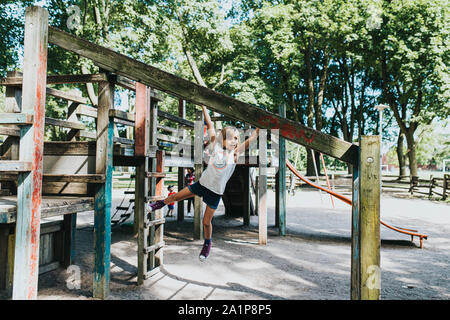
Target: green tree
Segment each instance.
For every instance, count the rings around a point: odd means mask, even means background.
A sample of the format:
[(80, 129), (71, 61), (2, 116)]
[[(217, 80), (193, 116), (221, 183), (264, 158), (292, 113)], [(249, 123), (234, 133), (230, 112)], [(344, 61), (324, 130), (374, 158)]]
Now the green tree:
[(417, 175), (417, 144), (415, 140), (415, 133), (420, 123), (429, 125), (433, 119), (438, 117), (445, 118), (450, 114), (449, 83), (448, 67), (449, 63), (449, 40), (448, 1), (403, 0), (405, 1), (383, 1), (383, 24), (381, 29), (374, 33), (374, 49), (379, 58), (376, 62), (381, 78), (383, 98), (389, 105), (399, 127), (407, 142), (410, 173), (413, 177)]

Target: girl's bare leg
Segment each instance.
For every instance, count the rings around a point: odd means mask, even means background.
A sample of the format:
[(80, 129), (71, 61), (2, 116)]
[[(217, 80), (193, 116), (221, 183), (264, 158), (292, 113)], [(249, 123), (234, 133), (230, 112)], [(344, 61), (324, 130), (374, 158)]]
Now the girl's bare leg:
[(216, 210), (217, 209), (213, 209), (208, 206), (207, 205), (204, 213), (203, 222), (204, 239), (211, 239), (212, 235), (212, 219)]
[(189, 189), (187, 186), (180, 191), (175, 194), (171, 195), (162, 201), (166, 204), (174, 202), (177, 202), (191, 197), (195, 196)]

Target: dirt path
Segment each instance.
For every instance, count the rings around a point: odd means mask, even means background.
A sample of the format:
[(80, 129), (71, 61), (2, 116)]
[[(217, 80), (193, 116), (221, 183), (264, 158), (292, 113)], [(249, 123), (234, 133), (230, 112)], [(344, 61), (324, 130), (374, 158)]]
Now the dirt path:
[[(193, 219), (188, 217), (183, 223), (178, 223), (175, 218), (168, 218), (165, 228), (164, 266), (160, 273), (147, 280), (143, 286), (136, 286), (137, 261), (136, 250), (136, 240), (131, 234), (130, 224), (113, 229), (112, 237), (111, 294), (109, 299), (324, 299), (350, 299), (350, 207), (335, 199), (336, 208), (332, 209), (329, 196), (322, 194), (322, 201), (317, 191), (298, 191), (294, 197), (287, 196), (287, 237), (278, 237), (276, 228), (269, 227), (268, 246), (258, 246), (257, 217), (253, 216), (249, 227), (244, 227), (240, 219), (226, 219), (221, 205), (213, 222), (214, 229), (212, 254), (206, 263), (197, 260), (202, 241), (192, 241)], [(381, 226), (381, 291), (382, 299), (450, 299), (450, 293), (450, 206), (422, 200), (412, 200), (383, 197), (381, 217), (386, 223), (407, 228), (411, 227), (429, 235), (429, 239), (424, 241), (424, 249), (418, 248), (418, 239), (412, 244), (409, 237)], [(62, 269), (42, 275), (39, 281), (39, 299), (92, 299), (93, 242), (92, 238), (93, 212), (78, 214), (75, 265), (81, 270), (81, 288), (68, 290), (66, 281), (71, 274)], [(268, 225), (274, 226), (274, 194), (269, 190), (268, 199)], [(118, 189), (114, 198), (113, 209), (122, 199), (122, 194)]]

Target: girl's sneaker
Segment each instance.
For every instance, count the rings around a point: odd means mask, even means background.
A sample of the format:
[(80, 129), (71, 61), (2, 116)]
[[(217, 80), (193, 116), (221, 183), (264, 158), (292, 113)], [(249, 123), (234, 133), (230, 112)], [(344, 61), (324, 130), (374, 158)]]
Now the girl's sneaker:
[(211, 242), (208, 244), (204, 244), (200, 254), (199, 257), (200, 261), (204, 261), (208, 258), (210, 251), (212, 245)]
[(163, 200), (159, 200), (150, 204), (149, 205), (149, 211), (152, 212), (159, 209), (163, 208), (166, 204), (164, 204)]

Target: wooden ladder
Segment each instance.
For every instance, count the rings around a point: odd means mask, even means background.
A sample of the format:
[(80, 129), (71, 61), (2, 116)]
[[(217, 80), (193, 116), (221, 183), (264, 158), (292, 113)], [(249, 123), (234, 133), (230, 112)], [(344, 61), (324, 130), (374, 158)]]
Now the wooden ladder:
[[(164, 199), (163, 193), (164, 179), (165, 175), (164, 170), (164, 151), (159, 149), (156, 153), (156, 158), (148, 157), (148, 161), (144, 161), (144, 165), (136, 168), (135, 208), (141, 207), (144, 203), (144, 214), (139, 216), (138, 221), (138, 285), (142, 284), (144, 280), (146, 280), (160, 271), (160, 267), (163, 263), (163, 253), (164, 243), (163, 239), (165, 218), (164, 220), (163, 208), (154, 212), (149, 212), (148, 207), (149, 203)], [(150, 166), (151, 171), (147, 170)]]

